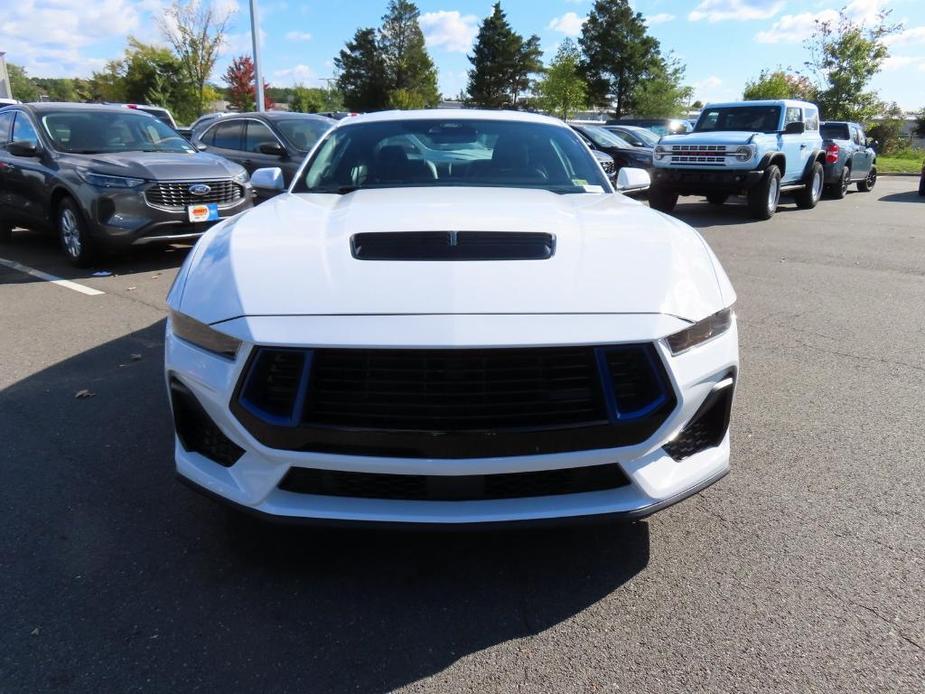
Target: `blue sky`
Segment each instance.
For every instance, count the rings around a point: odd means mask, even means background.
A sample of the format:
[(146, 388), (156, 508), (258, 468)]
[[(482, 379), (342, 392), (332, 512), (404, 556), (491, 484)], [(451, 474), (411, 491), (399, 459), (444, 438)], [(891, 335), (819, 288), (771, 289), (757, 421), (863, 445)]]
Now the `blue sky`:
[[(696, 96), (704, 101), (738, 98), (746, 80), (757, 75), (762, 68), (801, 67), (807, 56), (801, 42), (813, 27), (813, 18), (831, 16), (838, 7), (846, 3), (851, 14), (863, 22), (882, 8), (893, 9), (893, 18), (904, 22), (906, 31), (892, 39), (892, 56), (874, 84), (884, 98), (911, 110), (925, 107), (925, 0), (634, 0), (633, 6), (645, 15), (652, 34), (687, 64), (687, 82), (695, 88)], [(85, 76), (122, 53), (128, 34), (150, 42), (159, 40), (157, 24), (167, 0), (0, 0), (0, 51), (5, 51), (9, 61), (25, 65), (33, 76)], [(273, 85), (318, 84), (334, 74), (331, 60), (360, 26), (377, 26), (387, 0), (258, 0), (263, 17), (265, 78)], [(466, 84), (467, 54), (480, 21), (491, 10), (491, 0), (419, 0), (421, 24), (439, 71), (439, 84), (445, 96), (454, 97)], [(523, 34), (537, 33), (548, 58), (565, 35), (576, 36), (593, 0), (506, 0), (501, 3), (515, 29)], [(217, 67), (216, 78), (233, 55), (251, 52), (247, 0), (212, 0), (216, 4), (236, 10), (225, 51)]]

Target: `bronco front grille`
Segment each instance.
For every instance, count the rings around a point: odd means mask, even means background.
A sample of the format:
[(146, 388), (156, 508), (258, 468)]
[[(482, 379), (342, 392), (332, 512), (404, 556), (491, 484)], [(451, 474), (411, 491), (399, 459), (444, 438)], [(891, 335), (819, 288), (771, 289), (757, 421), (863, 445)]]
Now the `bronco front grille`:
[(726, 145), (671, 145), (670, 164), (693, 164), (724, 165), (727, 161), (726, 157), (735, 155), (733, 151), (728, 151)]
[[(145, 191), (145, 196), (149, 204), (161, 207), (181, 209), (189, 205), (215, 203), (222, 205), (230, 205), (244, 198), (244, 187), (231, 180), (219, 180), (217, 181), (184, 181), (162, 182), (156, 183)], [(189, 189), (198, 185), (208, 186), (209, 191), (202, 195), (194, 195)]]
[(257, 439), (274, 448), (411, 457), (462, 458), (604, 448), (639, 443), (654, 432), (677, 403), (660, 358), (651, 343), (594, 347), (454, 349), (308, 349), (257, 348), (252, 354), (232, 404), (232, 410)]

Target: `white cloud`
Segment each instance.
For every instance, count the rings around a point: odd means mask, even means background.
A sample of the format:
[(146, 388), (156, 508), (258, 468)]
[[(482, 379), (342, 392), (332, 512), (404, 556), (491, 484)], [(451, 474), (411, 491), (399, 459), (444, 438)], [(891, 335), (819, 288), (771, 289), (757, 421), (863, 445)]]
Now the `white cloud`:
[(567, 36), (574, 37), (578, 36), (587, 17), (580, 17), (574, 12), (570, 11), (562, 15), (551, 20), (547, 26), (548, 29), (562, 33)]
[(830, 21), (837, 20), (839, 13), (835, 10), (830, 9), (815, 13), (806, 12), (794, 15), (784, 15), (772, 25), (770, 29), (756, 33), (755, 40), (760, 43), (772, 44), (781, 43), (794, 43), (802, 41), (810, 37), (815, 29), (817, 21)]
[(740, 95), (735, 91), (724, 83), (722, 79), (715, 75), (711, 75), (703, 79), (693, 82), (694, 98), (705, 103), (727, 101), (737, 99)]
[(925, 70), (925, 56), (888, 56), (881, 67), (885, 71), (892, 71), (901, 69), (912, 66), (917, 67), (921, 70)]
[(703, 0), (688, 14), (688, 19), (693, 22), (704, 20), (715, 22), (730, 20), (739, 21), (767, 19), (777, 14), (785, 4), (785, 0)]
[(295, 31), (291, 31), (286, 33), (285, 38), (290, 41), (305, 42), (312, 40), (312, 34), (307, 32)]
[(302, 64), (298, 64), (292, 67), (276, 70), (272, 72), (274, 86), (292, 86), (296, 84), (304, 84), (310, 86), (319, 86), (323, 83), (309, 65)]
[(668, 22), (672, 21), (676, 18), (675, 15), (668, 13), (658, 13), (645, 18), (647, 24), (651, 26)]
[(463, 15), (458, 11), (442, 11), (422, 13), (419, 18), (419, 25), (424, 35), (428, 47), (438, 47), (450, 52), (467, 52), (471, 46), (477, 33), (478, 16), (472, 15)]
[(885, 38), (884, 40), (887, 45), (894, 46), (925, 43), (925, 26), (919, 26), (906, 29), (899, 33)]

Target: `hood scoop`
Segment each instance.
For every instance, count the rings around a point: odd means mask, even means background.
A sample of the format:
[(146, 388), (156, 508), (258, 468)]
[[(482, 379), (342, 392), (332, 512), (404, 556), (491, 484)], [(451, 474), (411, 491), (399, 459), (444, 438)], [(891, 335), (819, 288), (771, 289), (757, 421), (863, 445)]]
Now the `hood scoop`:
[(554, 256), (556, 241), (554, 234), (533, 232), (448, 231), (428, 231), (424, 232), (374, 232), (354, 234), (350, 239), (352, 256), (359, 260), (398, 261), (495, 261), (518, 260), (545, 260)]

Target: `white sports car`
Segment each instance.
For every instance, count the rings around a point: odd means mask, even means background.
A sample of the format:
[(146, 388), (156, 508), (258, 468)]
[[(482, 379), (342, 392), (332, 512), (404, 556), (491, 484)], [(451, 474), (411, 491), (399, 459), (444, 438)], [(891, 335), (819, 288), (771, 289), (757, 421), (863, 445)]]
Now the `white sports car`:
[[(721, 478), (729, 468), (728, 426), (739, 360), (732, 285), (702, 236), (688, 226), (614, 191), (598, 163), (575, 133), (558, 120), (518, 112), (442, 111), (375, 113), (341, 121), (311, 151), (288, 191), (209, 230), (190, 253), (168, 295), (166, 373), (176, 430), (176, 464), (181, 479), (240, 508), (268, 517), (306, 520), (452, 524), (605, 516), (640, 518), (690, 496)], [(255, 171), (254, 187), (280, 187), (278, 170)], [(622, 185), (645, 186), (646, 172), (623, 169)]]

